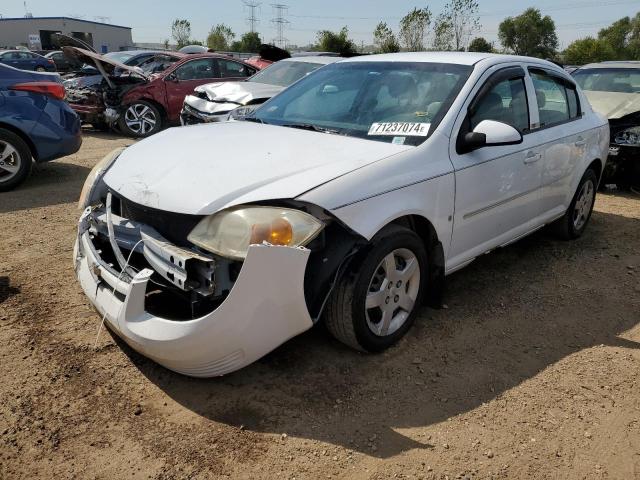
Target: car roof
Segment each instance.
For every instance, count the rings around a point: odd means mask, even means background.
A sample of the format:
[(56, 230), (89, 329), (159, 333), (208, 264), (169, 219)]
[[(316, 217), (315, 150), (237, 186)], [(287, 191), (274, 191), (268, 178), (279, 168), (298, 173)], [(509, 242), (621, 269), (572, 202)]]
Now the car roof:
[(636, 69), (640, 68), (640, 62), (636, 61), (605, 61), (607, 62), (594, 63), (585, 65), (579, 68), (580, 70), (587, 69), (601, 69), (608, 68), (606, 69), (617, 68), (623, 68)]
[(119, 51), (109, 52), (110, 53), (129, 53), (133, 55), (133, 56), (137, 55), (150, 54), (164, 54), (171, 55), (179, 57), (187, 56), (183, 53), (167, 50), (123, 50)]
[(286, 62), (302, 62), (306, 63), (327, 64), (334, 63), (343, 59), (339, 57), (329, 56), (313, 55), (315, 56), (303, 56), (293, 57), (281, 60), (275, 63)]
[(396, 53), (358, 56), (346, 59), (342, 59), (341, 62), (365, 62), (369, 61), (406, 62), (443, 63), (465, 65), (472, 66), (482, 61), (486, 61), (490, 64), (497, 64), (511, 61), (516, 62), (530, 62), (543, 64), (557, 70), (561, 70), (559, 66), (549, 61), (531, 57), (512, 55), (469, 52), (404, 52), (402, 53)]

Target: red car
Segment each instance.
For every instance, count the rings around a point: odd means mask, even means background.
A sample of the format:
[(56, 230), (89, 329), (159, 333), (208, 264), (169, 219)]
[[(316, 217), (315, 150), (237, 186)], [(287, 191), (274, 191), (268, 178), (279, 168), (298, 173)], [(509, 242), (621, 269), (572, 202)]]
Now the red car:
[(125, 134), (136, 137), (145, 137), (156, 133), (166, 126), (179, 123), (179, 116), (185, 96), (193, 91), (199, 85), (215, 82), (241, 81), (254, 74), (259, 69), (242, 61), (218, 54), (207, 53), (187, 55), (171, 52), (162, 53), (156, 59), (138, 67), (130, 67), (87, 50), (75, 47), (64, 47), (64, 53), (87, 64), (95, 65), (103, 76), (92, 85), (85, 79), (74, 79), (64, 84), (67, 89), (67, 101), (85, 122), (100, 125), (116, 126)]

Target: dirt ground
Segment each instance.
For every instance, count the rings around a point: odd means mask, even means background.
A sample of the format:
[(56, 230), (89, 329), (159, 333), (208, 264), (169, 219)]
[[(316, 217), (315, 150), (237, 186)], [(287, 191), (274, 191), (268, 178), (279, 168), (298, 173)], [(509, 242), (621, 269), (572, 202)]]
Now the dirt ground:
[(250, 367), (218, 379), (194, 380), (171, 372), (143, 358), (104, 330), (93, 349), (100, 319), (81, 292), (72, 268), (72, 247), (78, 214), (75, 203), (87, 172), (107, 151), (133, 141), (87, 131), (80, 153), (38, 168), (23, 187), (0, 196), (0, 478), (154, 478), (360, 479), (415, 478), (436, 479), (481, 478), (640, 479), (640, 195), (613, 193), (600, 194), (587, 233), (576, 242), (561, 242), (542, 232), (485, 256), (448, 279), (445, 310), (422, 309), (414, 327), (399, 345), (380, 355), (362, 355), (343, 346), (318, 327), (292, 340)]

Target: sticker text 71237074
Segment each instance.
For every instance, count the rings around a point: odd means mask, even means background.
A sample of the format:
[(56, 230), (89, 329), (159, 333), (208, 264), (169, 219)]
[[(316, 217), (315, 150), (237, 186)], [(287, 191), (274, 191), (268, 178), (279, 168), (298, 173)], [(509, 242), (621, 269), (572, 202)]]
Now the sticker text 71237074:
[(409, 136), (421, 136), (425, 137), (428, 135), (430, 127), (430, 123), (402, 122), (384, 122), (380, 123), (373, 123), (368, 131), (368, 135), (377, 135), (396, 136), (400, 135)]

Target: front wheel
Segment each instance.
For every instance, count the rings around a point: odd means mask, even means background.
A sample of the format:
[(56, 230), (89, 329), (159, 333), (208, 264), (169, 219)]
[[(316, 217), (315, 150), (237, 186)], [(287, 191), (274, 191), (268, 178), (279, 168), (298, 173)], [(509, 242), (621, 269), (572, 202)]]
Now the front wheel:
[(325, 319), (328, 330), (340, 341), (358, 350), (372, 352), (382, 351), (397, 342), (408, 330), (413, 322), (423, 296), (428, 275), (427, 256), (423, 242), (412, 230), (395, 225), (386, 228), (372, 240), (371, 247), (363, 258), (355, 262), (340, 280), (330, 298)]
[(118, 125), (123, 134), (140, 138), (147, 137), (156, 133), (162, 129), (162, 118), (160, 112), (156, 106), (149, 102), (143, 101), (136, 101), (128, 106), (118, 120)]
[(557, 234), (562, 238), (567, 240), (579, 238), (585, 231), (591, 216), (594, 206), (598, 180), (595, 172), (591, 168), (584, 173), (575, 194), (564, 216), (557, 220), (553, 225)]

